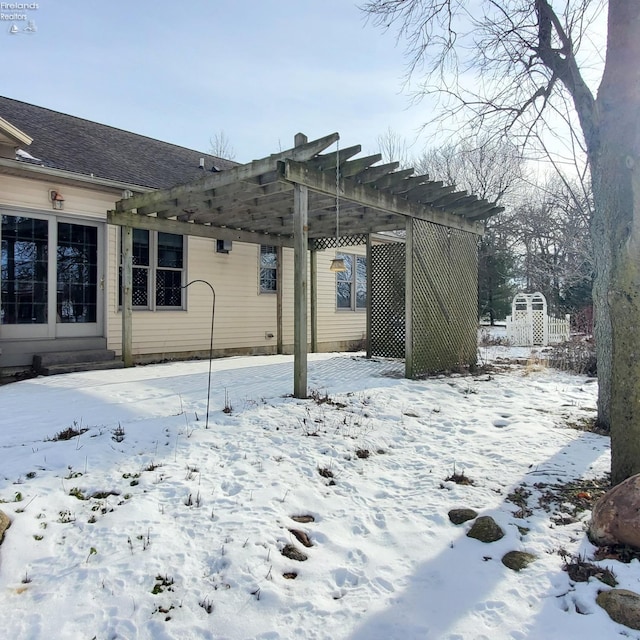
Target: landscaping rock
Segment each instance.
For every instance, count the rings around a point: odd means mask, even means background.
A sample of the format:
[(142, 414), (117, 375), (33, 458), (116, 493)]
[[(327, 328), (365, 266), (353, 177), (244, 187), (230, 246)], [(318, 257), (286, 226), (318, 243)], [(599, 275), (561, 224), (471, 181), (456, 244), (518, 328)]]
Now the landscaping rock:
[(503, 565), (515, 571), (520, 571), (536, 560), (538, 558), (533, 554), (520, 551), (510, 551), (505, 554), (502, 559)]
[(466, 535), (469, 537), (480, 540), (481, 542), (488, 543), (494, 542), (505, 536), (504, 532), (491, 516), (482, 516), (476, 519), (468, 533)]
[(640, 630), (640, 595), (634, 592), (623, 589), (613, 589), (608, 591), (604, 591), (598, 594), (596, 601), (608, 614), (612, 620), (635, 630)]
[(458, 509), (453, 509), (448, 512), (448, 516), (450, 520), (453, 524), (458, 525), (470, 520), (475, 519), (478, 515), (478, 513), (472, 509), (468, 508), (456, 508)]
[(312, 547), (313, 545), (307, 534), (303, 531), (296, 529), (289, 529), (289, 532), (302, 544), (306, 547)]
[(290, 559), (302, 562), (307, 560), (308, 556), (301, 551), (297, 549), (294, 545), (288, 544), (281, 550), (282, 555)]
[(289, 517), (293, 520), (299, 523), (311, 523), (315, 521), (315, 520), (314, 516), (310, 515), (294, 515)]
[(619, 545), (627, 545), (640, 550), (640, 473), (629, 478), (609, 491), (598, 500), (593, 510), (588, 534), (591, 541), (598, 546)]
[(11, 520), (9, 518), (4, 512), (0, 511), (0, 545), (4, 538), (5, 533), (11, 524)]

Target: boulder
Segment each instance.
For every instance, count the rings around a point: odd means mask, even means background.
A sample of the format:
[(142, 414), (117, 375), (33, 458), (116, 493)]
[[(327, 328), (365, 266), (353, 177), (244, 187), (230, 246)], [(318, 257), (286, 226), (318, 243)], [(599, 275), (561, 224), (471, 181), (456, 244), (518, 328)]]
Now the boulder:
[(628, 545), (635, 548), (640, 549), (640, 473), (624, 481), (609, 491), (598, 500), (594, 507), (588, 533), (590, 541), (598, 546), (619, 545)]
[(11, 524), (11, 520), (9, 518), (4, 512), (0, 511), (0, 545), (4, 538), (5, 533)]
[(486, 543), (494, 542), (501, 539), (505, 535), (504, 532), (491, 516), (482, 516), (476, 519), (468, 533), (466, 535), (469, 537), (474, 538)]
[(537, 559), (535, 555), (530, 553), (519, 551), (510, 551), (505, 554), (502, 559), (503, 565), (515, 571), (519, 571), (525, 568)]
[(636, 630), (640, 630), (640, 595), (634, 592), (623, 589), (614, 589), (599, 593), (596, 599), (597, 604), (602, 607), (615, 622)]
[(448, 516), (450, 520), (453, 524), (458, 525), (475, 518), (478, 516), (478, 513), (472, 509), (468, 508), (456, 508), (458, 509), (453, 509), (448, 512)]

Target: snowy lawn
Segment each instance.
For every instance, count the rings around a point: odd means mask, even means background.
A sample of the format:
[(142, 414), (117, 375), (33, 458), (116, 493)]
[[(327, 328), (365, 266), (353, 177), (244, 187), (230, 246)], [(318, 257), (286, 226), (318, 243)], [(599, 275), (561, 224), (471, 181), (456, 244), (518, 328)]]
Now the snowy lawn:
[[(609, 439), (567, 427), (594, 417), (597, 388), (595, 381), (539, 366), (505, 365), (483, 375), (404, 380), (399, 364), (344, 354), (310, 355), (309, 386), (315, 397), (306, 401), (292, 399), (292, 360), (285, 356), (214, 360), (209, 428), (205, 429), (208, 362), (171, 363), (118, 371), (81, 373), (29, 380), (0, 387), (0, 508), (13, 520), (0, 549), (0, 630), (6, 639), (292, 639), (543, 639), (640, 637), (614, 622), (594, 603), (597, 591), (610, 588), (595, 579), (574, 584), (563, 569), (563, 555), (592, 554), (593, 548), (584, 536), (588, 510), (574, 515), (573, 507), (543, 500), (549, 510), (539, 507), (539, 499), (569, 480), (603, 478), (609, 467)], [(454, 526), (446, 514), (460, 506), (494, 517), (507, 535), (490, 545), (465, 536), (472, 522)], [(625, 565), (609, 559), (621, 588), (640, 590), (638, 561)], [(500, 562), (511, 549), (532, 552), (538, 559), (518, 574)], [(514, 353), (506, 348), (480, 348), (483, 359)], [(302, 562), (282, 555), (289, 544), (308, 558)]]

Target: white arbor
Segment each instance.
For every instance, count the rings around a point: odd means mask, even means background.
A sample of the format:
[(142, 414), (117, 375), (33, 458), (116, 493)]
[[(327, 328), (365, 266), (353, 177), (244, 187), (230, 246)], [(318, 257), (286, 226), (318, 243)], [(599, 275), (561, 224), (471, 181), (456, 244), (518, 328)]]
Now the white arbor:
[(565, 315), (564, 319), (549, 317), (547, 310), (547, 302), (545, 296), (540, 291), (531, 294), (517, 293), (512, 302), (512, 315), (507, 318), (507, 338), (513, 346), (543, 346), (568, 340), (570, 335), (570, 314)]

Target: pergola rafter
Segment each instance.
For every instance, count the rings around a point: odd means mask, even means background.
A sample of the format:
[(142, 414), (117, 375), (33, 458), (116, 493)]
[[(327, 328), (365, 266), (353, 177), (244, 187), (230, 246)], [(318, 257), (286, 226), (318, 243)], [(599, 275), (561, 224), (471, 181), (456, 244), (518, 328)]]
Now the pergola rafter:
[(306, 397), (306, 308), (307, 282), (306, 251), (316, 247), (316, 242), (336, 235), (336, 203), (340, 202), (340, 236), (363, 237), (374, 232), (404, 230), (411, 219), (421, 220), (481, 236), (485, 228), (482, 221), (503, 209), (439, 181), (430, 180), (428, 175), (414, 175), (414, 169), (400, 169), (398, 161), (379, 165), (381, 154), (353, 158), (362, 150), (359, 145), (323, 154), (340, 136), (334, 133), (309, 143), (301, 133), (296, 136), (296, 145), (291, 149), (223, 171), (207, 172), (193, 182), (120, 200), (108, 215), (108, 222), (125, 228), (123, 247), (123, 361), (132, 365), (131, 308), (131, 228), (137, 227), (172, 233), (279, 246), (293, 247), (296, 276), (294, 285), (295, 335), (294, 396)]

